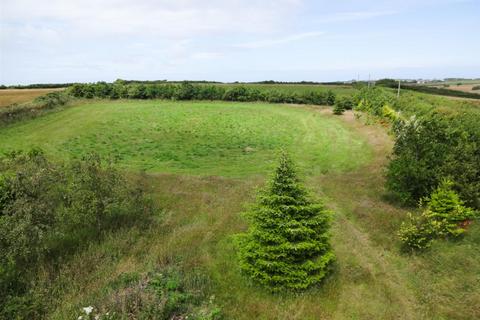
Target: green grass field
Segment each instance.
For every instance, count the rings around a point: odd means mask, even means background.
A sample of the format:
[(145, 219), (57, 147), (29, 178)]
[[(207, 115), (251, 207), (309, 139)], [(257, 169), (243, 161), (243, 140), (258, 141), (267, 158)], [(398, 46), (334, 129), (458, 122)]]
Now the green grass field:
[[(144, 178), (153, 198), (164, 210), (150, 227), (136, 226), (111, 233), (102, 242), (89, 244), (86, 249), (70, 257), (56, 270), (41, 269), (31, 295), (46, 300), (48, 319), (77, 319), (82, 307), (92, 305), (100, 308), (106, 300), (118, 299), (118, 279), (137, 278), (173, 266), (180, 269), (189, 283), (200, 286), (222, 311), (226, 319), (472, 319), (480, 318), (480, 228), (474, 224), (463, 240), (456, 242), (439, 242), (426, 254), (410, 255), (400, 252), (396, 232), (407, 211), (385, 200), (383, 169), (393, 145), (385, 127), (374, 125), (367, 126), (350, 112), (334, 117), (329, 110), (319, 108), (248, 103), (138, 101), (93, 101), (0, 129), (0, 150), (27, 149), (33, 146), (43, 147), (52, 158), (65, 159), (90, 151), (119, 158), (119, 165), (133, 175), (141, 169), (148, 170)], [(233, 237), (247, 227), (240, 213), (254, 200), (256, 188), (262, 185), (274, 162), (279, 148), (287, 148), (300, 166), (301, 175), (316, 197), (321, 197), (335, 213), (332, 242), (337, 259), (334, 271), (322, 285), (300, 294), (272, 294), (251, 284), (239, 274)]]
[(317, 109), (295, 108), (282, 105), (198, 102), (130, 101), (115, 102), (100, 102), (84, 105), (27, 122), (17, 124), (1, 131), (0, 151), (29, 148), (35, 146), (46, 150), (48, 154), (62, 158), (77, 157), (89, 152), (96, 152), (105, 157), (112, 157), (118, 160), (119, 164), (127, 168), (158, 172), (231, 176), (242, 176), (269, 172), (276, 154), (283, 147), (299, 157), (300, 166), (310, 174), (352, 169), (369, 160), (369, 148), (365, 141), (344, 128), (338, 120), (323, 118)]

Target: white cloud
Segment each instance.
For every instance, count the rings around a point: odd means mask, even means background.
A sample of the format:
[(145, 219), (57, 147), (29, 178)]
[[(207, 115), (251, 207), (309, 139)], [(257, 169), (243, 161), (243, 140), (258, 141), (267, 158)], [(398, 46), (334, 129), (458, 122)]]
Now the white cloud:
[(319, 31), (314, 32), (308, 32), (291, 35), (285, 37), (273, 39), (266, 39), (262, 40), (243, 43), (237, 44), (233, 47), (253, 49), (258, 48), (267, 47), (284, 44), (288, 43), (302, 40), (321, 36), (326, 33)]
[(319, 17), (317, 21), (324, 23), (344, 22), (348, 21), (365, 20), (374, 18), (379, 17), (393, 15), (399, 12), (392, 10), (386, 10), (384, 11), (363, 11), (341, 12), (330, 15)]
[(235, 31), (259, 33), (274, 31), (285, 21), (285, 17), (301, 6), (302, 0), (276, 0), (259, 1), (249, 0), (213, 0), (209, 1), (191, 0), (138, 0), (134, 1), (122, 0), (51, 0), (41, 3), (36, 0), (2, 0), (2, 9), (4, 13), (3, 24), (9, 24), (16, 25), (20, 22), (32, 24), (56, 24), (65, 31), (75, 35), (82, 34), (91, 36), (112, 35), (153, 35), (171, 38), (188, 37), (205, 34), (220, 34)]

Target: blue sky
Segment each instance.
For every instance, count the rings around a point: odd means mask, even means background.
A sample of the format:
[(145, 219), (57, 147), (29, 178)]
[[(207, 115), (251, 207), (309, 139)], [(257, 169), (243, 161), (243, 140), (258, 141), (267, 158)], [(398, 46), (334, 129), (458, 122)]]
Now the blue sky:
[(277, 80), (282, 81), (330, 81), (372, 77), (413, 78), (480, 77), (480, 1), (476, 0), (326, 1), (289, 0), (263, 1), (236, 0), (50, 0), (1, 0), (0, 5), (0, 84), (111, 81), (118, 79), (145, 79), (241, 81)]

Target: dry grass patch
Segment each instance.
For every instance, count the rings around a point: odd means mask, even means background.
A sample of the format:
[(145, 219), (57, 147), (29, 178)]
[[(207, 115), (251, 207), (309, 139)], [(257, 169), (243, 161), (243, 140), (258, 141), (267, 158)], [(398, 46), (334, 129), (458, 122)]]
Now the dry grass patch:
[(46, 94), (52, 92), (64, 90), (63, 88), (52, 88), (50, 89), (6, 89), (0, 90), (0, 107), (5, 107), (15, 103), (22, 103), (31, 101), (38, 97)]

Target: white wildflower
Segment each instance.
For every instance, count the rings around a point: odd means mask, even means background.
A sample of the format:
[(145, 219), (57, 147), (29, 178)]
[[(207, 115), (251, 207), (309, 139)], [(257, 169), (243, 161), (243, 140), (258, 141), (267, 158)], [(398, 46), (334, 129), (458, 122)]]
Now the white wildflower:
[(93, 306), (87, 306), (89, 307), (84, 307), (83, 309), (86, 315), (89, 315), (93, 310)]

